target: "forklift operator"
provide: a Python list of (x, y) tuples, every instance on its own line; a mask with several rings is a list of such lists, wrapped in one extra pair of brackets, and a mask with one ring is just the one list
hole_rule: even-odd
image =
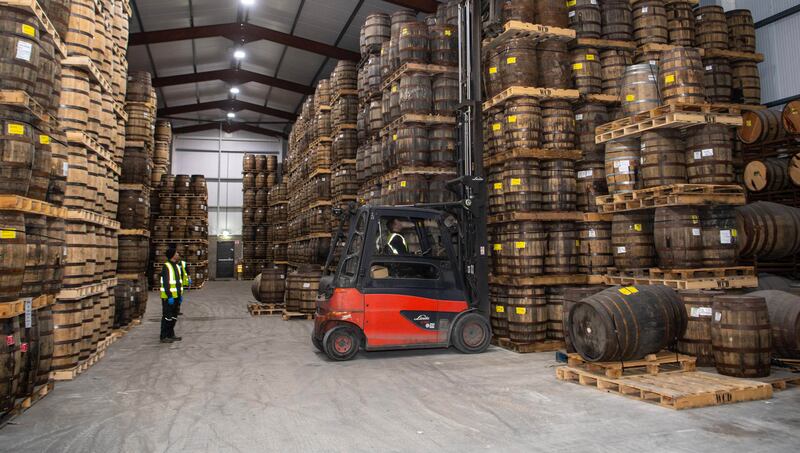
[(389, 234), (387, 240), (387, 247), (390, 255), (408, 255), (409, 253), (405, 238), (401, 235), (402, 229), (402, 224), (401, 219), (395, 218), (390, 220), (387, 224), (389, 230)]

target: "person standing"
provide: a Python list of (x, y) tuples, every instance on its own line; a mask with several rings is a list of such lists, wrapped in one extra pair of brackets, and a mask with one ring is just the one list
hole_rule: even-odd
[(162, 267), (161, 274), (161, 284), (162, 314), (160, 339), (162, 343), (171, 343), (177, 341), (181, 341), (182, 337), (176, 337), (174, 330), (177, 320), (177, 316), (182, 299), (183, 287), (183, 271), (180, 262), (180, 256), (175, 248), (170, 247), (166, 254), (167, 260)]

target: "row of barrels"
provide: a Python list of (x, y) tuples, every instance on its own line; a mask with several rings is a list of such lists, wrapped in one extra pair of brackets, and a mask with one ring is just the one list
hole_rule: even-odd
[(447, 188), (447, 183), (455, 178), (453, 173), (427, 175), (419, 174), (411, 174), (401, 175), (386, 181), (381, 184), (365, 185), (359, 193), (358, 198), (366, 204), (377, 205), (410, 205), (422, 203), (445, 203), (458, 200), (456, 194)]
[(0, 212), (0, 254), (3, 258), (0, 262), (0, 302), (12, 301), (25, 297), (37, 297), (43, 294), (57, 294), (61, 288), (68, 259), (74, 265), (75, 257), (65, 256), (66, 246), (65, 220), (8, 212)]
[(134, 319), (141, 318), (144, 314), (146, 309), (148, 297), (148, 292), (146, 276), (142, 274), (133, 279), (125, 280), (118, 280), (117, 286), (113, 290), (115, 307), (113, 327), (118, 328), (128, 326)]
[(277, 173), (278, 169), (278, 159), (277, 155), (256, 154), (246, 153), (243, 157), (243, 171), (248, 172), (259, 173), (263, 172), (268, 173)]
[(319, 265), (302, 265), (293, 271), (288, 273), (286, 266), (270, 264), (266, 266), (254, 280), (252, 287), (253, 296), (262, 303), (286, 304), (286, 310), (290, 312), (311, 313), (316, 312), (316, 302), (320, 279), (322, 275)]
[(35, 388), (48, 383), (53, 359), (54, 343), (54, 332), (53, 313), (51, 307), (44, 307), (31, 313), (29, 326), (24, 315), (0, 320), (0, 333), (5, 339), (0, 346), (0, 361), (3, 365), (0, 369), (0, 416), (4, 415), (14, 409), (16, 400), (31, 395)]
[(791, 157), (778, 157), (755, 160), (748, 163), (744, 170), (744, 184), (748, 191), (756, 193), (767, 192), (778, 192), (800, 187), (800, 154), (796, 154)]
[(456, 164), (456, 149), (457, 141), (455, 127), (446, 125), (440, 126), (426, 126), (422, 124), (409, 123), (400, 126), (382, 139), (370, 142), (366, 142), (358, 148), (354, 157), (356, 161), (356, 176), (359, 180), (364, 181), (380, 176), (396, 168), (411, 167), (433, 167), (445, 169), (454, 168)]
[(187, 195), (198, 196), (208, 198), (208, 193), (207, 182), (204, 175), (174, 175), (166, 174), (161, 177), (159, 187), (160, 193), (168, 194)]
[(169, 217), (194, 217), (207, 218), (208, 212), (207, 201), (206, 197), (191, 195), (178, 195), (176, 196), (161, 196), (159, 199), (159, 215)]
[(743, 112), (743, 126), (739, 127), (737, 134), (739, 140), (748, 145), (754, 145), (779, 141), (795, 136), (800, 135), (800, 100), (795, 100), (786, 104), (782, 110), (767, 109)]
[(152, 238), (157, 240), (180, 239), (206, 239), (208, 236), (208, 224), (206, 219), (198, 217), (196, 218), (176, 218), (158, 217), (153, 223), (152, 234)]
[(54, 349), (52, 363), (52, 370), (60, 370), (74, 368), (80, 362), (87, 360), (93, 353), (97, 351), (98, 343), (103, 340), (110, 334), (116, 319), (116, 304), (115, 289), (113, 288), (102, 293), (81, 299), (71, 300), (58, 300), (52, 309), (54, 325)]
[[(245, 260), (245, 264), (251, 264), (255, 262), (284, 262), (288, 261), (288, 247), (286, 243), (282, 243), (278, 244), (268, 240), (267, 242), (249, 242), (243, 241), (243, 260)], [(244, 278), (249, 280), (254, 279), (260, 270), (259, 268), (252, 266), (245, 266)]]
[(282, 204), (278, 205), (274, 205), (266, 208), (262, 207), (253, 208), (248, 206), (243, 208), (242, 213), (242, 223), (244, 226), (272, 224), (279, 223), (285, 223), (287, 216), (287, 210), (286, 205)]

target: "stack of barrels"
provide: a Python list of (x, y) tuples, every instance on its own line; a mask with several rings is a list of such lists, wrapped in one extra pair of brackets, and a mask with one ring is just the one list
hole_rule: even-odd
[[(272, 210), (270, 204), (270, 193), (278, 187), (278, 159), (277, 155), (253, 154), (248, 153), (243, 155), (243, 207), (242, 216), (243, 273), (245, 279), (252, 279), (266, 267), (270, 253), (274, 253), (269, 237), (269, 230), (277, 226), (273, 223)], [(285, 205), (281, 204), (282, 213), (285, 219)], [(285, 186), (283, 192), (285, 197)], [(281, 191), (277, 189), (276, 194)]]
[(160, 288), (160, 269), (167, 259), (166, 252), (171, 247), (175, 248), (181, 257), (187, 264), (187, 270), (192, 281), (192, 288), (201, 288), (208, 278), (208, 190), (205, 175), (179, 175), (163, 174), (157, 191), (159, 208), (157, 215), (152, 216), (151, 245), (152, 278), (151, 287)]
[[(369, 16), (362, 28), (362, 66), (358, 71), (360, 105), (358, 111), (357, 145), (354, 150), (355, 170), (360, 189), (358, 193), (360, 199), (369, 204), (396, 205), (453, 200), (453, 196), (443, 185), (455, 173), (456, 157), (456, 132), (453, 119), (459, 102), (457, 3), (440, 3), (437, 13), (419, 21), (413, 11), (399, 10), (390, 15), (377, 13)], [(398, 169), (400, 174), (389, 179), (385, 175)], [(432, 115), (439, 120), (429, 122)]]
[(743, 126), (739, 128), (737, 136), (744, 147), (745, 158), (748, 162), (744, 170), (744, 184), (751, 195), (751, 199), (786, 202), (797, 207), (798, 203), (793, 193), (800, 187), (800, 101), (791, 101), (781, 110), (769, 109), (745, 112)]

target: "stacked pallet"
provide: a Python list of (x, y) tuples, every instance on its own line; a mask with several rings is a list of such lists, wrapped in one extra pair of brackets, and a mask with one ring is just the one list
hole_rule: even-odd
[(161, 183), (157, 191), (158, 199), (158, 214), (152, 217), (151, 250), (151, 289), (160, 289), (160, 269), (167, 260), (166, 253), (171, 247), (176, 249), (181, 259), (187, 263), (187, 271), (192, 282), (191, 289), (201, 289), (208, 278), (208, 190), (205, 175), (172, 175), (166, 174), (161, 176)]
[[(273, 260), (269, 257), (274, 254), (273, 245), (269, 238), (270, 231), (278, 227), (273, 222), (272, 212), (280, 210), (277, 204), (274, 210), (270, 208), (269, 199), (274, 189), (278, 188), (278, 159), (277, 155), (249, 154), (243, 155), (243, 206), (242, 217), (243, 269), (244, 278), (249, 280), (254, 278)], [(279, 194), (282, 189), (285, 198), (285, 187), (276, 190), (275, 196)], [(285, 205), (281, 203), (280, 207), (285, 219)], [(280, 217), (280, 211), (273, 213)], [(273, 233), (280, 235), (280, 230)]]

